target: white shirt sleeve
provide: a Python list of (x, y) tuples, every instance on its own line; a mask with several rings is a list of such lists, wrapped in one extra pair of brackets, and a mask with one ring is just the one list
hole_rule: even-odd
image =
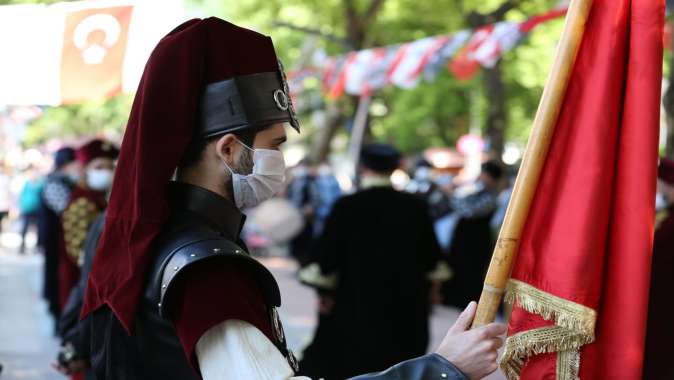
[(286, 359), (271, 341), (258, 329), (249, 323), (241, 320), (228, 320), (211, 328), (201, 336), (196, 345), (196, 354), (203, 380), (248, 379), (273, 380), (311, 380), (306, 377), (296, 377)]

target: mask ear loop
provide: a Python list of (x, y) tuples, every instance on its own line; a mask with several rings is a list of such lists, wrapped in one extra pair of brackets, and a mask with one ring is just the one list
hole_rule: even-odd
[(227, 163), (226, 161), (223, 161), (224, 164), (232, 176), (233, 177), (235, 173), (232, 169)]
[[(239, 138), (234, 137), (237, 142), (238, 143), (244, 147), (254, 152), (255, 152), (255, 149), (250, 147), (238, 139)], [(239, 173), (235, 173), (232, 168), (228, 165), (226, 161), (223, 161), (226, 167), (229, 171), (231, 173), (232, 177), (236, 174), (238, 174)]]
[(244, 143), (237, 138), (235, 138), (237, 142), (249, 150), (253, 152), (255, 152), (256, 149), (253, 148)]
[(234, 199), (230, 200), (233, 202), (239, 207), (237, 203), (237, 198), (238, 198), (237, 194), (241, 192), (240, 188), (239, 187), (240, 185), (235, 180), (236, 176), (240, 176), (238, 177), (241, 178), (241, 176), (234, 172), (232, 168), (228, 165), (226, 161), (222, 161), (227, 169), (230, 173), (230, 181), (231, 185), (232, 197)]

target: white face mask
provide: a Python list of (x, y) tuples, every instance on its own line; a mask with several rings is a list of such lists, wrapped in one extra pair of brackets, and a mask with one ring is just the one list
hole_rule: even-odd
[(114, 175), (113, 171), (108, 169), (88, 169), (86, 177), (87, 181), (87, 185), (92, 189), (98, 191), (105, 191), (109, 190), (112, 184), (113, 179)]
[(656, 211), (660, 211), (668, 207), (667, 202), (663, 195), (659, 192), (657, 192), (656, 195), (655, 207)]
[(239, 141), (240, 144), (253, 152), (253, 166), (252, 173), (247, 175), (243, 175), (236, 173), (225, 163), (232, 176), (233, 192), (234, 202), (239, 209), (242, 209), (254, 207), (276, 195), (282, 189), (285, 179), (285, 163), (283, 155), (280, 151), (264, 149), (253, 149), (244, 144)]

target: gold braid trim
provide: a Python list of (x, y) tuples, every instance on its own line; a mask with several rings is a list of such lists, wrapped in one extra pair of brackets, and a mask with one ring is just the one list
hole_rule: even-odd
[(580, 359), (580, 349), (573, 349), (571, 350), (560, 351), (557, 356), (557, 364), (556, 368), (557, 374), (557, 379), (561, 380), (564, 379), (572, 379), (574, 380), (579, 379)]
[(322, 289), (329, 290), (334, 290), (337, 286), (338, 278), (336, 274), (324, 275), (318, 263), (313, 263), (308, 265), (302, 269), (298, 273), (299, 279), (306, 284), (315, 287)]
[(594, 328), (596, 321), (596, 312), (592, 309), (576, 303), (551, 295), (523, 282), (511, 279), (508, 284), (505, 301), (511, 304), (517, 304), (529, 313), (536, 314), (547, 320), (554, 321), (555, 325), (521, 332), (507, 338), (503, 357), (500, 362), (501, 368), (509, 380), (519, 379), (519, 375), (526, 360), (532, 356), (547, 353), (557, 352), (557, 380), (577, 380), (580, 364), (580, 347), (594, 341)]
[(594, 332), (596, 320), (596, 312), (592, 309), (582, 305), (564, 299), (542, 291), (521, 281), (510, 279), (506, 289), (505, 301), (511, 304), (517, 304), (525, 310), (530, 313), (539, 315), (547, 320), (553, 320), (556, 325), (594, 337)]

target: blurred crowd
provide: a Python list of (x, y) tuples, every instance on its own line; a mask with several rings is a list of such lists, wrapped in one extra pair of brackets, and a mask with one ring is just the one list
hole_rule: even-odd
[[(478, 298), (483, 274), (488, 264), (495, 234), (502, 219), (509, 192), (509, 180), (503, 165), (486, 160), (477, 172), (467, 173), (463, 167), (437, 168), (424, 158), (403, 157), (393, 146), (374, 144), (363, 148), (354, 181), (340, 181), (332, 166), (326, 163), (312, 164), (306, 159), (288, 169), (285, 190), (278, 196), (247, 212), (251, 220), (244, 232), (244, 239), (253, 253), (259, 255), (285, 254), (298, 262), (298, 279), (320, 292), (319, 323), (315, 340), (305, 351), (303, 366), (309, 374), (331, 374), (337, 378), (380, 368), (412, 356), (423, 354), (428, 346), (428, 305), (441, 303), (462, 308), (470, 301)], [(43, 293), (55, 322), (55, 332), (63, 341), (63, 349), (58, 355), (58, 369), (74, 377), (85, 376), (86, 346), (77, 325), (86, 279), (102, 228), (107, 198), (112, 185), (118, 148), (106, 140), (94, 139), (77, 146), (60, 148), (50, 156), (20, 167), (0, 166), (0, 216), (5, 231), (10, 230), (14, 245), (20, 254), (43, 253), (45, 258)], [(331, 363), (329, 371), (322, 359), (339, 347), (335, 334), (345, 322), (354, 333), (363, 334), (356, 326), (369, 326), (368, 321), (342, 317), (334, 313), (344, 301), (337, 294), (337, 283), (348, 285), (360, 293), (369, 288), (382, 302), (373, 302), (372, 297), (350, 294), (349, 299), (362, 298), (353, 313), (379, 319), (401, 302), (401, 295), (407, 293), (410, 315), (390, 319), (392, 323), (414, 318), (420, 322), (408, 335), (409, 344), (394, 345), (413, 352), (381, 353), (379, 362), (370, 353), (368, 363)], [(388, 269), (389, 273), (380, 273), (365, 276), (368, 280), (347, 275), (345, 269), (334, 263), (331, 270), (325, 269), (330, 255), (347, 257), (349, 251), (359, 257), (362, 250), (373, 252), (385, 250), (391, 260), (357, 260), (348, 264), (366, 273), (369, 265)], [(380, 295), (386, 291), (396, 295), (388, 305)], [(366, 194), (356, 201), (348, 201), (358, 194)], [(382, 342), (373, 335), (369, 342)]]
[[(470, 301), (479, 299), (483, 281), (512, 190), (516, 169), (495, 161), (478, 159), (478, 164), (439, 168), (424, 157), (404, 157), (393, 145), (371, 144), (363, 146), (355, 179), (345, 183), (328, 163), (314, 164), (305, 159), (287, 170), (286, 185), (282, 193), (247, 212), (251, 220), (243, 236), (252, 253), (258, 255), (286, 255), (298, 263), (298, 280), (315, 289), (318, 295), (318, 325), (313, 339), (302, 354), (301, 373), (310, 376), (338, 379), (377, 370), (425, 353), (429, 342), (428, 318), (435, 303), (463, 309)], [(55, 322), (55, 333), (62, 339), (63, 347), (57, 358), (57, 369), (75, 379), (94, 379), (93, 374), (87, 372), (87, 337), (78, 327), (82, 299), (97, 242), (102, 230), (108, 194), (112, 186), (118, 147), (104, 140), (94, 139), (78, 147), (62, 147), (53, 154), (51, 171), (44, 172), (44, 165), (0, 166), (0, 218), (3, 230), (3, 245), (14, 245), (20, 254), (44, 253), (44, 294)], [(661, 170), (657, 206), (662, 211), (670, 210), (674, 201), (674, 165), (665, 159)], [(348, 341), (357, 341), (361, 352), (339, 352), (345, 347), (353, 347)], [(29, 231), (36, 231), (32, 241)]]
[[(503, 220), (512, 188), (514, 169), (493, 161), (484, 161), (477, 170), (468, 171), (465, 167), (437, 168), (424, 158), (401, 158), (390, 173), (382, 175), (391, 179), (382, 183), (396, 190), (413, 195), (425, 203), (443, 259), (454, 272), (452, 278), (444, 287), (444, 303), (461, 308), (478, 296), (482, 286), (482, 278), (489, 261), (497, 233)], [(368, 176), (359, 176), (360, 184), (349, 189), (341, 187), (336, 175), (328, 164), (311, 165), (305, 160), (289, 170), (289, 178), (285, 196), (302, 218), (302, 229), (289, 242), (289, 253), (303, 267), (312, 262), (312, 256), (318, 254), (316, 246), (334, 203), (343, 196), (372, 186)]]

